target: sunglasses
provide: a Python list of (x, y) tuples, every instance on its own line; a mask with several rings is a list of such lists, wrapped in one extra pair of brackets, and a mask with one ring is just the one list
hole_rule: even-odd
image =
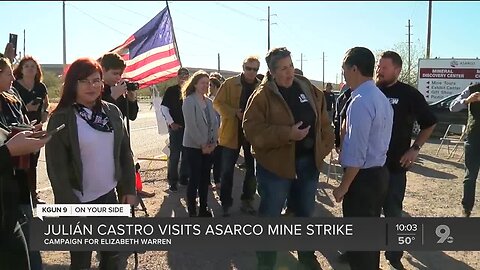
[(253, 71), (258, 72), (259, 68), (255, 68), (246, 66), (243, 68), (247, 71)]

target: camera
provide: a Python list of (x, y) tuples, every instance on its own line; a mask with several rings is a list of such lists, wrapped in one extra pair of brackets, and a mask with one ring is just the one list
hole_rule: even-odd
[(42, 103), (43, 99), (41, 97), (37, 97), (32, 101), (32, 105), (37, 105)]
[(135, 91), (139, 89), (139, 83), (135, 82), (126, 82), (127, 90), (130, 91)]

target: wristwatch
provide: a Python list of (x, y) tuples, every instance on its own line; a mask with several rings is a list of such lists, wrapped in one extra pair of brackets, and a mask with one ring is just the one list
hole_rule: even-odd
[(417, 151), (418, 151), (422, 148), (417, 144), (414, 144), (410, 147), (413, 149)]

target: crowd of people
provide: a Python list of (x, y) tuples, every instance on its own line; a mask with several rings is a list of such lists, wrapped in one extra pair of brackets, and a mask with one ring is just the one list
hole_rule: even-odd
[[(268, 70), (264, 76), (258, 73), (262, 61), (256, 56), (248, 56), (242, 61), (242, 73), (226, 79), (219, 73), (209, 73), (200, 70), (192, 74), (184, 66), (177, 71), (178, 83), (166, 89), (161, 105), (161, 112), (168, 127), (170, 149), (167, 178), (170, 192), (179, 192), (179, 185), (184, 186), (188, 215), (192, 217), (212, 217), (213, 213), (208, 204), (209, 187), (219, 193), (223, 217), (230, 216), (234, 200), (240, 198), (241, 212), (260, 217), (278, 217), (287, 212), (288, 216), (309, 217), (313, 216), (318, 181), (324, 158), (336, 150), (344, 172), (341, 181), (331, 194), (341, 206), (345, 217), (401, 217), (407, 179), (406, 174), (435, 128), (436, 120), (425, 99), (414, 87), (399, 81), (403, 59), (394, 51), (383, 52), (377, 62), (372, 52), (365, 47), (354, 47), (346, 52), (342, 64), (347, 87), (336, 99), (329, 82), (324, 89), (319, 89), (294, 66), (289, 49), (283, 47), (271, 49), (264, 59)], [(135, 91), (129, 91), (122, 75), (127, 64), (117, 53), (107, 53), (99, 59), (79, 58), (71, 64), (65, 74), (59, 104), (49, 113), (48, 91), (42, 80), (42, 68), (32, 56), (23, 57), (13, 69), (8, 45), (6, 54), (0, 57), (0, 127), (3, 138), (0, 150), (0, 169), (1, 239), (0, 266), (6, 269), (42, 269), (42, 260), (39, 251), (29, 251), (29, 222), (33, 217), (32, 208), (41, 203), (36, 190), (36, 171), (40, 148), (46, 145), (45, 150), (48, 177), (52, 187), (55, 204), (102, 204), (123, 203), (133, 205), (137, 204), (134, 157), (130, 147), (129, 122), (136, 119), (139, 109)], [(467, 88), (452, 105), (452, 111), (469, 106), (468, 134), (465, 150), (466, 173), (463, 204), (465, 216), (470, 216), (473, 206), (476, 180), (480, 165), (479, 150), (480, 86), (474, 85)], [(342, 251), (341, 259), (347, 261), (352, 269), (378, 270), (380, 261), (380, 251)], [(70, 269), (90, 269), (92, 252), (72, 252), (70, 256)], [(233, 193), (234, 173), (241, 149), (244, 157), (244, 175), (241, 195)], [(257, 251), (257, 269), (275, 269), (276, 251)], [(100, 269), (119, 269), (119, 252), (99, 252)], [(298, 251), (299, 264), (305, 269), (321, 269), (314, 251)], [(384, 255), (394, 269), (402, 269), (402, 251), (389, 251)], [(421, 130), (412, 145), (411, 132), (414, 122), (418, 122)], [(62, 125), (66, 125), (54, 137), (47, 134)], [(258, 210), (254, 205), (257, 191), (260, 199)], [(41, 128), (48, 118), (46, 131)]]

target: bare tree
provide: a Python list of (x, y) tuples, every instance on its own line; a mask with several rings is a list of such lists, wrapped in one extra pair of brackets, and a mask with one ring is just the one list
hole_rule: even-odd
[(418, 63), (420, 58), (423, 58), (424, 54), (424, 48), (421, 44), (420, 40), (415, 41), (417, 42), (412, 42), (410, 49), (410, 58), (411, 56), (410, 63), (411, 63), (410, 70), (410, 74), (408, 71), (408, 43), (402, 42), (398, 43), (394, 46), (394, 50), (400, 55), (403, 61), (402, 72), (401, 72), (399, 80), (405, 83), (407, 83), (417, 88), (418, 74)]
[[(393, 48), (389, 49), (398, 53), (402, 59), (403, 63), (402, 70), (399, 80), (403, 82), (411, 85), (417, 88), (418, 74), (418, 65), (419, 59), (424, 57), (423, 52), (424, 52), (424, 48), (419, 39), (415, 42), (412, 42), (410, 50), (410, 74), (408, 71), (408, 42), (400, 42), (394, 45)], [(387, 50), (376, 50), (375, 54), (378, 60), (383, 51)]]

